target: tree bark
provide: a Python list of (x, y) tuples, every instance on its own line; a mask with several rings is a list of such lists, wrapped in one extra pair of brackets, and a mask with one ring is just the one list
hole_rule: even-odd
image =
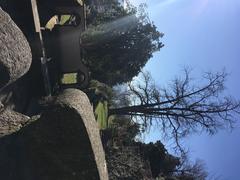
[(117, 108), (113, 108), (111, 109), (110, 107), (109, 111), (109, 115), (131, 115), (131, 113), (147, 113), (147, 111), (146, 106), (142, 105), (138, 105), (136, 106), (132, 106)]

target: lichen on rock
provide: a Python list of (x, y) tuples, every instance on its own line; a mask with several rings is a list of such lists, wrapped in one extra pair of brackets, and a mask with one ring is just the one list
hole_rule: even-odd
[(21, 31), (6, 12), (4, 12), (0, 7), (0, 90), (7, 85), (16, 80), (26, 73), (29, 70), (32, 60), (31, 50), (29, 45), (25, 37)]

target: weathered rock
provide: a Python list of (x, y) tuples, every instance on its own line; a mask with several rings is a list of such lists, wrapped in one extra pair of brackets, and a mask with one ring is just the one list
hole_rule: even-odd
[[(21, 129), (26, 122), (30, 119), (29, 117), (19, 113), (12, 111), (8, 109), (2, 109), (2, 111), (0, 106), (0, 137), (8, 135), (17, 131)], [(1, 103), (0, 105), (1, 107)]]
[(136, 146), (125, 146), (121, 147), (108, 149), (106, 153), (107, 162), (108, 166), (109, 174), (109, 179), (112, 180), (126, 179), (129, 180), (153, 180), (153, 178), (151, 172), (150, 166), (147, 161), (144, 160), (139, 150)]
[[(86, 129), (91, 146), (92, 149), (94, 154), (97, 167), (99, 175), (100, 180), (108, 180), (108, 176), (104, 152), (100, 137), (99, 130), (97, 123), (94, 116), (92, 107), (86, 94), (79, 90), (75, 89), (66, 89), (61, 96), (59, 96), (56, 102), (56, 104), (67, 106), (72, 108), (76, 110), (81, 117), (83, 123)], [(90, 179), (90, 176), (89, 178), (86, 179)]]
[(101, 142), (99, 132), (90, 103), (85, 93), (75, 89), (69, 89), (64, 91), (48, 109), (39, 117), (30, 119), (25, 127), (13, 134), (0, 138), (0, 170), (1, 178), (5, 180), (69, 180), (98, 180), (108, 180), (108, 176), (103, 148)]
[(8, 14), (6, 13), (0, 8), (0, 90), (7, 85), (20, 77), (28, 71), (30, 67), (32, 59), (31, 50), (29, 45), (25, 37), (21, 31), (12, 20)]

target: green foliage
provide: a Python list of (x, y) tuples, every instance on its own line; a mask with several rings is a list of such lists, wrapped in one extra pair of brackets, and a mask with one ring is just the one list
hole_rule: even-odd
[(94, 113), (95, 113), (96, 118), (100, 129), (106, 129), (108, 126), (108, 105), (107, 101), (99, 101), (99, 102), (96, 108)]
[(109, 99), (111, 99), (112, 95), (112, 88), (103, 83), (100, 82), (96, 80), (91, 80), (89, 86), (87, 90), (85, 90), (86, 94), (87, 94), (90, 101), (93, 105), (95, 109), (100, 100), (101, 101), (107, 100), (109, 104)]
[(100, 128), (100, 129), (104, 129), (108, 128), (109, 124), (108, 111), (108, 107), (109, 103), (108, 102), (110, 98), (111, 100), (112, 94), (112, 88), (103, 83), (100, 82), (96, 80), (91, 80), (88, 88), (86, 91), (87, 94), (90, 100), (93, 105), (95, 116)]
[(133, 122), (129, 117), (123, 116), (115, 116), (113, 120), (112, 121), (111, 127), (112, 131), (112, 138), (119, 142), (125, 145), (132, 145), (133, 141), (134, 143), (135, 141), (136, 136), (140, 134), (140, 129), (139, 125)]
[(114, 1), (110, 1), (109, 7), (107, 8), (105, 12), (99, 13), (94, 16), (91, 21), (92, 23), (90, 27), (83, 35), (83, 43), (86, 53), (86, 60), (85, 62), (91, 71), (93, 78), (105, 83), (109, 85), (113, 85), (129, 81), (140, 72), (141, 69), (152, 56), (153, 52), (160, 50), (163, 45), (159, 39), (164, 35), (158, 31), (156, 27), (149, 19), (143, 8), (142, 7), (141, 12), (136, 15), (136, 9), (130, 7), (126, 10)]
[(158, 177), (159, 174), (163, 174), (166, 176), (173, 174), (174, 169), (178, 166), (180, 165), (180, 159), (168, 153), (163, 144), (159, 141), (155, 142), (157, 143), (151, 143), (147, 144), (141, 143), (141, 148), (143, 149), (143, 153), (146, 159), (149, 160), (152, 174), (154, 178)]
[[(141, 159), (141, 166), (145, 167), (146, 171), (151, 171), (152, 177), (157, 179), (174, 180), (205, 180), (207, 176), (205, 169), (201, 161), (197, 161), (193, 164), (189, 162), (186, 156), (180, 158), (173, 155), (169, 153), (162, 142), (158, 141), (154, 143), (150, 143), (146, 144), (145, 143), (136, 141), (136, 136), (141, 133), (140, 126), (132, 121), (126, 116), (116, 116), (111, 127), (111, 129), (107, 129), (102, 132), (105, 138), (108, 138), (107, 142), (108, 140), (106, 151), (109, 163), (112, 170), (118, 172), (125, 168), (126, 158), (131, 159), (131, 162), (128, 161), (127, 171), (131, 172), (139, 166), (139, 159)], [(117, 152), (124, 151), (124, 156), (123, 156)], [(115, 158), (117, 157), (117, 162), (110, 158)], [(118, 166), (115, 165), (118, 161)]]
[(110, 22), (119, 18), (126, 16), (130, 14), (135, 14), (137, 11), (135, 7), (129, 4), (127, 9), (125, 9), (120, 5), (118, 1), (114, 0), (104, 0), (104, 3), (102, 2), (97, 5), (89, 2), (87, 0), (86, 4), (90, 7), (90, 13), (87, 17), (87, 21), (88, 25), (92, 25), (95, 26), (103, 23)]
[[(108, 165), (110, 167), (110, 171), (119, 172), (126, 173), (135, 172), (136, 167), (142, 166), (146, 170), (145, 173), (151, 171), (152, 177), (157, 179), (174, 180), (193, 180), (197, 179), (201, 180), (205, 180), (207, 176), (206, 172), (203, 165), (198, 161), (194, 164), (192, 164), (188, 161), (186, 155), (180, 158), (173, 155), (168, 152), (164, 145), (159, 141), (152, 143), (145, 144), (145, 143), (137, 141), (136, 138), (141, 132), (141, 126), (135, 122), (131, 120), (130, 116), (112, 116), (112, 125), (102, 131), (102, 139), (106, 149)], [(110, 177), (117, 174), (110, 172)], [(145, 174), (142, 172), (138, 172), (142, 175)], [(126, 157), (128, 157), (127, 163), (126, 161)]]

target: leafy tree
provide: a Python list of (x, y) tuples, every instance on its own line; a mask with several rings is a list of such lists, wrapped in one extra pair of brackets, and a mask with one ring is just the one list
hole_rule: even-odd
[(157, 28), (149, 19), (147, 14), (142, 5), (138, 13), (135, 8), (131, 7), (125, 9), (114, 1), (109, 1), (107, 12), (97, 13), (95, 19), (91, 21), (92, 23), (86, 31), (86, 32), (82, 34), (82, 42), (85, 52), (85, 62), (91, 71), (92, 78), (96, 79), (109, 85), (113, 85), (129, 81), (140, 72), (141, 69), (152, 56), (154, 52), (159, 50), (164, 45), (160, 42), (160, 38), (164, 35), (158, 31)]
[(129, 117), (125, 116), (117, 116), (113, 118), (111, 118), (108, 120), (112, 123), (109, 123), (109, 128), (102, 131), (102, 134), (105, 139), (104, 138), (104, 143), (106, 144), (110, 144), (110, 146), (116, 146), (114, 145), (121, 146), (129, 146), (133, 145), (133, 142), (135, 142), (135, 139), (138, 134), (140, 134), (140, 126), (136, 123), (132, 121), (131, 120)]
[(112, 88), (103, 83), (100, 82), (96, 80), (91, 80), (88, 88), (86, 91), (87, 94), (89, 99), (91, 100), (89, 101), (93, 104), (94, 108), (96, 107), (99, 101), (101, 101), (108, 100), (112, 98)]
[(192, 164), (189, 162), (186, 156), (180, 158), (170, 154), (162, 143), (159, 140), (155, 143), (150, 143), (146, 144), (140, 141), (136, 141), (136, 137), (140, 132), (140, 126), (134, 122), (128, 117), (119, 116), (114, 119), (111, 129), (103, 130), (105, 137), (108, 137), (108, 141), (107, 146), (105, 146), (110, 177), (110, 179), (120, 179), (124, 177), (131, 179), (151, 179), (159, 177), (164, 179), (191, 180), (199, 179), (200, 180), (204, 180), (207, 176), (205, 169), (201, 161), (196, 161), (196, 163)]
[(88, 7), (89, 13), (88, 11), (87, 21), (87, 25), (90, 26), (95, 26), (103, 23), (110, 22), (117, 19), (121, 17), (127, 16), (127, 15), (136, 13), (137, 11), (136, 7), (132, 6), (129, 2), (126, 11), (122, 5), (116, 0), (105, 0), (103, 1), (85, 1), (85, 2)]
[(191, 79), (189, 70), (185, 70), (185, 78), (175, 78), (169, 88), (157, 88), (149, 73), (142, 73), (142, 79), (139, 81), (135, 80), (128, 84), (128, 96), (130, 96), (132, 101), (132, 105), (116, 108), (109, 108), (109, 115), (128, 115), (137, 118), (139, 123), (142, 119), (142, 124), (146, 127), (150, 127), (154, 121), (158, 126), (165, 136), (174, 138), (178, 148), (182, 151), (181, 147), (179, 143), (179, 139), (186, 136), (191, 133), (199, 131), (205, 131), (213, 135), (219, 128), (228, 127), (232, 127), (233, 124), (236, 117), (235, 115), (239, 115), (240, 103), (231, 97), (223, 96), (224, 90), (225, 89), (224, 85), (227, 74), (224, 72), (213, 74), (215, 73), (208, 73), (204, 75), (204, 85), (200, 86), (193, 85)]
[(143, 152), (145, 159), (147, 159), (149, 161), (151, 169), (152, 175), (155, 178), (159, 176), (159, 174), (163, 174), (166, 176), (172, 175), (176, 168), (176, 167), (180, 165), (180, 158), (174, 156), (168, 153), (163, 144), (159, 141), (155, 142), (157, 143), (147, 143), (149, 144), (139, 143), (139, 144)]
[(143, 143), (139, 143), (143, 152), (145, 159), (149, 161), (151, 169), (152, 175), (155, 178), (159, 177), (163, 177), (167, 180), (173, 179), (182, 180), (204, 180), (208, 177), (208, 173), (206, 172), (205, 167), (203, 161), (199, 160), (192, 164), (188, 159), (187, 156), (183, 156), (180, 158), (169, 154), (164, 145), (159, 141), (155, 142), (157, 143), (149, 143), (147, 144)]

